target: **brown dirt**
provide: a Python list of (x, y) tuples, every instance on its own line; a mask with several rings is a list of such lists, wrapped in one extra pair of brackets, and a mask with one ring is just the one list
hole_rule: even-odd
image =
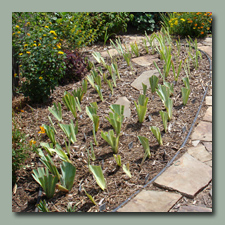
[[(137, 113), (134, 104), (137, 100), (140, 93), (129, 85), (143, 72), (150, 69), (155, 69), (154, 64), (147, 68), (133, 63), (134, 71), (127, 67), (125, 62), (121, 57), (118, 61), (119, 69), (121, 80), (117, 80), (117, 88), (114, 88), (114, 95), (112, 96), (107, 84), (102, 83), (104, 102), (101, 101), (98, 95), (92, 87), (88, 83), (88, 90), (83, 99), (81, 104), (82, 112), (78, 112), (78, 121), (79, 129), (77, 137), (77, 142), (71, 146), (71, 154), (70, 159), (77, 170), (74, 185), (71, 191), (67, 194), (57, 191), (52, 199), (46, 199), (44, 192), (41, 198), (47, 200), (50, 211), (59, 212), (65, 212), (69, 202), (74, 205), (77, 204), (77, 211), (88, 212), (99, 212), (99, 206), (92, 203), (83, 191), (79, 191), (80, 184), (84, 186), (88, 194), (92, 195), (96, 203), (106, 203), (106, 208), (104, 211), (108, 212), (114, 209), (160, 172), (169, 160), (176, 154), (186, 137), (196, 114), (204, 93), (204, 87), (206, 87), (209, 80), (209, 62), (203, 54), (203, 59), (200, 60), (199, 67), (197, 71), (192, 67), (190, 79), (191, 93), (187, 105), (183, 106), (182, 102), (181, 89), (184, 85), (182, 79), (186, 75), (183, 69), (177, 83), (174, 87), (173, 103), (173, 118), (168, 124), (171, 128), (170, 132), (165, 133), (159, 111), (165, 109), (159, 97), (155, 94), (153, 95), (149, 89), (146, 94), (149, 97), (148, 108), (145, 121), (142, 124), (138, 123)], [(38, 146), (41, 141), (49, 142), (47, 135), (38, 133), (42, 124), (49, 124), (48, 115), (50, 115), (57, 130), (57, 141), (65, 148), (63, 139), (65, 136), (60, 130), (57, 124), (57, 120), (49, 113), (48, 108), (54, 102), (61, 102), (63, 110), (63, 123), (68, 124), (73, 117), (71, 113), (66, 108), (62, 100), (65, 91), (71, 91), (81, 86), (81, 81), (63, 86), (58, 86), (51, 96), (51, 102), (44, 104), (32, 104), (26, 99), (20, 96), (14, 98), (12, 104), (13, 108), (16, 113), (15, 118), (21, 129), (27, 136), (28, 141), (32, 139), (36, 140)], [(121, 156), (122, 164), (130, 163), (130, 170), (133, 178), (128, 178), (121, 168), (117, 167), (111, 148), (101, 137), (101, 130), (106, 131), (112, 128), (106, 118), (110, 104), (113, 104), (121, 96), (126, 96), (130, 102), (131, 117), (123, 121), (118, 153)], [(38, 194), (39, 186), (34, 180), (31, 175), (33, 169), (38, 167), (38, 156), (31, 151), (29, 159), (25, 163), (26, 166), (17, 172), (17, 188), (12, 197), (12, 212), (32, 212), (35, 210)], [(92, 133), (92, 123), (86, 113), (85, 108), (90, 102), (97, 102), (98, 106), (97, 114), (100, 116), (100, 128), (96, 135), (99, 145), (94, 147), (96, 158), (92, 165), (101, 165), (107, 185), (107, 190), (102, 191), (95, 181), (87, 166), (87, 150), (91, 140), (94, 144)], [(143, 148), (137, 137), (138, 135), (147, 137), (149, 139), (151, 154), (151, 158), (146, 160), (141, 168), (140, 164), (144, 154)], [(156, 126), (160, 128), (163, 140), (163, 146), (159, 146), (156, 139), (151, 132), (149, 126)], [(100, 46), (93, 46), (86, 49), (85, 54), (91, 56), (91, 50), (100, 51), (104, 48)], [(203, 106), (196, 122), (195, 126), (200, 122), (207, 108)], [(174, 79), (171, 71), (167, 79), (168, 82), (173, 82)], [(191, 145), (189, 140), (179, 156)], [(186, 56), (183, 48), (181, 57), (183, 61)], [(198, 201), (204, 204), (204, 201), (208, 201), (207, 206), (211, 204), (208, 199)], [(61, 161), (55, 156), (54, 161), (58, 163)], [(187, 204), (183, 197), (180, 204)], [(158, 66), (162, 69), (162, 62), (158, 62)], [(142, 49), (141, 55), (147, 54)], [(128, 146), (133, 142), (131, 150)], [(151, 115), (151, 121), (147, 118)], [(159, 83), (162, 84), (161, 78)], [(20, 110), (24, 110), (23, 114)], [(187, 200), (192, 204), (191, 200)], [(96, 67), (99, 66), (96, 62)]]

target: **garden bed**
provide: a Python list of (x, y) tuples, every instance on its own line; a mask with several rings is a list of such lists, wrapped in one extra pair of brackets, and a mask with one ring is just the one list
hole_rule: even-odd
[[(52, 199), (47, 199), (43, 193), (42, 200), (46, 199), (49, 210), (55, 212), (62, 212), (66, 211), (68, 203), (77, 204), (77, 211), (86, 212), (99, 212), (99, 205), (94, 205), (81, 188), (81, 184), (86, 189), (87, 193), (92, 196), (97, 204), (105, 204), (105, 209), (103, 210), (108, 212), (114, 209), (160, 172), (176, 153), (184, 141), (188, 133), (198, 109), (209, 80), (209, 74), (210, 70), (208, 60), (206, 56), (202, 53), (202, 60), (199, 61), (199, 67), (196, 71), (193, 66), (191, 67), (190, 82), (191, 92), (186, 106), (183, 105), (181, 91), (181, 87), (184, 87), (182, 78), (186, 76), (184, 70), (182, 70), (178, 80), (174, 86), (173, 103), (173, 115), (172, 120), (168, 122), (169, 132), (165, 133), (159, 112), (166, 109), (161, 100), (157, 94), (152, 94), (151, 89), (147, 89), (148, 107), (145, 119), (142, 124), (138, 122), (138, 117), (134, 102), (137, 102), (140, 92), (131, 87), (131, 83), (144, 72), (148, 70), (155, 70), (155, 66), (144, 67), (133, 63), (133, 70), (127, 67), (126, 63), (122, 57), (117, 61), (120, 74), (122, 80), (117, 79), (117, 87), (114, 87), (114, 95), (112, 95), (108, 85), (102, 82), (102, 86), (104, 102), (101, 101), (97, 93), (88, 82), (88, 91), (84, 96), (81, 104), (82, 112), (78, 112), (78, 127), (77, 142), (71, 145), (71, 152), (70, 159), (77, 170), (74, 185), (71, 191), (67, 195), (57, 190)], [(51, 101), (45, 104), (32, 104), (23, 99), (16, 105), (17, 97), (13, 101), (13, 107), (18, 113), (15, 114), (15, 118), (21, 129), (27, 136), (28, 140), (36, 140), (38, 145), (42, 141), (49, 142), (47, 134), (38, 134), (43, 123), (49, 125), (48, 115), (51, 115), (48, 109), (55, 102), (61, 102), (63, 113), (63, 123), (68, 125), (73, 117), (72, 113), (68, 111), (62, 100), (65, 91), (71, 92), (81, 86), (81, 82), (77, 82), (62, 86), (57, 87), (51, 96)], [(26, 163), (27, 166), (18, 171), (15, 193), (12, 198), (12, 212), (33, 212), (36, 206), (38, 195), (39, 186), (32, 177), (32, 170), (39, 167), (39, 158), (36, 153), (31, 153), (29, 158)], [(117, 166), (110, 146), (101, 138), (101, 131), (108, 131), (112, 128), (108, 121), (105, 117), (108, 116), (110, 105), (115, 103), (118, 98), (125, 95), (130, 102), (131, 117), (124, 119), (122, 126), (118, 152), (121, 157), (122, 164), (130, 163), (131, 179), (124, 173), (123, 169)], [(89, 171), (88, 166), (87, 152), (86, 148), (90, 147), (90, 141), (94, 142), (92, 132), (92, 122), (86, 112), (86, 107), (92, 102), (97, 102), (98, 106), (97, 114), (100, 118), (99, 130), (96, 134), (99, 146), (94, 145), (94, 149), (96, 160), (91, 162), (92, 165), (101, 165), (107, 185), (107, 189), (102, 191)], [(151, 155), (150, 159), (146, 159), (142, 166), (140, 166), (144, 154), (144, 150), (137, 136), (143, 136), (148, 138), (150, 146)], [(163, 143), (161, 147), (149, 128), (151, 126), (160, 127)], [(57, 129), (57, 141), (65, 148), (64, 142), (65, 134), (59, 129)], [(91, 50), (98, 51), (102, 50), (102, 47), (96, 46), (85, 52), (86, 56), (91, 56)], [(196, 125), (204, 115), (206, 109), (203, 105), (195, 125)], [(180, 58), (184, 61), (187, 55), (184, 47), (181, 47), (181, 53)], [(168, 82), (172, 83), (174, 79), (171, 69), (170, 74), (167, 78)], [(188, 141), (179, 156), (186, 151), (187, 147), (193, 146)], [(59, 159), (55, 155), (54, 161), (58, 167)], [(57, 120), (52, 116), (53, 124), (57, 127)], [(162, 69), (162, 60), (156, 63)], [(145, 50), (141, 49), (141, 55), (146, 55)], [(158, 84), (163, 84), (162, 79), (160, 79)], [(96, 68), (101, 65), (96, 63)]]

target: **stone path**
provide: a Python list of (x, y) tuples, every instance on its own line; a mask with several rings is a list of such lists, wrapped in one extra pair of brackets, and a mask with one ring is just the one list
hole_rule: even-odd
[[(164, 171), (154, 182), (153, 185), (159, 187), (161, 191), (150, 191), (142, 190), (131, 200), (126, 204), (116, 211), (119, 212), (169, 212), (181, 198), (185, 198), (187, 197), (194, 200), (197, 196), (212, 180), (212, 87), (210, 86), (204, 103), (208, 108), (202, 120), (194, 128), (190, 137), (193, 147), (189, 148), (183, 156), (173, 162), (171, 166)], [(142, 82), (149, 86), (149, 77), (153, 74), (157, 74), (157, 71), (146, 71), (137, 78), (131, 85), (134, 89), (142, 90)], [(190, 206), (181, 206), (176, 212), (212, 212), (212, 208), (208, 208), (200, 206), (188, 205)], [(198, 44), (199, 49), (205, 51), (210, 57), (212, 60), (212, 38), (206, 38), (203, 42)], [(157, 58), (146, 56), (136, 58), (133, 62), (146, 67), (158, 59)], [(126, 97), (118, 98), (117, 104), (125, 101), (126, 105), (126, 116), (130, 117), (129, 104), (130, 104)], [(142, 38), (134, 38), (130, 41), (140, 41)], [(212, 198), (212, 188), (208, 193)], [(112, 55), (116, 53), (115, 51), (111, 50)], [(100, 53), (106, 56), (106, 52)], [(143, 79), (144, 76), (147, 79)]]

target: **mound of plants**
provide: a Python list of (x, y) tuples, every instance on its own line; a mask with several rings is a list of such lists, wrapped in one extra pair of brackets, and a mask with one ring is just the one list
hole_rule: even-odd
[[(185, 139), (199, 106), (204, 92), (204, 87), (208, 82), (208, 76), (209, 68), (206, 57), (197, 49), (197, 40), (186, 39), (186, 45), (182, 45), (179, 40), (173, 41), (165, 28), (158, 33), (153, 33), (150, 37), (146, 35), (145, 42), (150, 44), (141, 46), (137, 43), (132, 49), (122, 45), (119, 39), (111, 42), (112, 47), (117, 50), (118, 55), (114, 57), (103, 58), (99, 52), (94, 52), (90, 55), (97, 61), (92, 63), (91, 69), (82, 81), (74, 84), (57, 88), (53, 94), (55, 103), (44, 108), (30, 110), (29, 106), (22, 115), (27, 124), (24, 128), (30, 133), (39, 133), (39, 139), (37, 140), (38, 150), (35, 166), (29, 169), (27, 173), (30, 188), (32, 193), (30, 197), (35, 201), (38, 193), (34, 191), (41, 185), (43, 192), (41, 200), (37, 206), (43, 212), (53, 211), (64, 212), (88, 212), (111, 211), (124, 201), (156, 175), (177, 152)], [(146, 67), (138, 66), (131, 59), (145, 54), (156, 55), (159, 59), (147, 69), (158, 71), (149, 80), (149, 90), (146, 84), (142, 84), (143, 88), (141, 92), (134, 90), (130, 85), (136, 76), (146, 71)], [(124, 105), (114, 104), (120, 95), (129, 98), (131, 114), (130, 118), (126, 118)], [(35, 209), (36, 203), (23, 207), (23, 211), (31, 211)], [(24, 199), (20, 198), (20, 202), (26, 200), (23, 194)], [(185, 148), (181, 150), (185, 152)]]
[(182, 37), (186, 37), (190, 36), (193, 38), (203, 38), (205, 37), (212, 32), (212, 13), (210, 12), (175, 12), (173, 13), (169, 13), (166, 15), (162, 15), (164, 25), (168, 28), (171, 35), (178, 35)]

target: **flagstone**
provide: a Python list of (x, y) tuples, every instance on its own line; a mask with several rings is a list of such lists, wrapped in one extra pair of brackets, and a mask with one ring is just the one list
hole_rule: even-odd
[(206, 112), (203, 118), (204, 121), (207, 121), (212, 122), (212, 107), (209, 107)]
[(206, 105), (212, 105), (212, 96), (206, 96)]
[(212, 142), (203, 142), (204, 145), (209, 152), (212, 152)]
[(142, 191), (124, 206), (117, 211), (120, 212), (168, 212), (182, 196), (182, 195), (175, 193), (168, 192), (162, 191), (152, 191), (142, 190)]
[(139, 65), (144, 66), (146, 67), (151, 65), (153, 62), (154, 60), (155, 62), (159, 61), (159, 60), (156, 55), (146, 55), (144, 56), (143, 56), (132, 59), (132, 62), (134, 62)]
[(200, 47), (199, 48), (199, 49), (205, 52), (210, 56), (212, 57), (212, 46), (202, 46)]
[(142, 84), (143, 82), (146, 86), (147, 84), (147, 90), (150, 86), (149, 78), (154, 75), (159, 76), (159, 74), (157, 70), (149, 70), (144, 72), (141, 75), (135, 79), (131, 84), (132, 87), (140, 91), (143, 90)]
[(212, 168), (206, 165), (200, 161), (196, 159), (186, 152), (181, 158), (177, 160), (161, 175), (155, 180), (154, 184), (157, 186), (170, 190), (175, 190), (186, 196), (190, 198), (194, 198), (195, 195), (203, 188), (209, 184), (209, 183), (212, 179)]
[(204, 207), (198, 206), (181, 206), (178, 211), (179, 212), (212, 212), (212, 210), (213, 209)]
[(195, 146), (197, 146), (199, 144), (200, 140), (194, 140), (196, 141), (192, 141), (192, 145)]
[(193, 133), (192, 134), (191, 139), (194, 140), (211, 141), (212, 141), (212, 123), (210, 122), (201, 121), (195, 128)]
[(124, 115), (125, 117), (130, 118), (131, 113), (130, 108), (130, 101), (125, 97), (119, 97), (115, 104), (116, 104), (124, 105)]
[(204, 145), (200, 145), (202, 144), (199, 145), (195, 147), (188, 148), (188, 153), (195, 158), (201, 161), (202, 162), (206, 162), (212, 159), (212, 154), (211, 154), (205, 149)]
[(212, 160), (208, 161), (203, 163), (205, 163), (205, 164), (211, 167), (212, 167)]
[[(111, 49), (109, 50), (108, 50), (110, 54), (112, 57), (118, 55), (118, 53), (116, 49)], [(110, 57), (107, 51), (103, 51), (102, 53), (101, 51), (101, 56), (106, 58)]]

